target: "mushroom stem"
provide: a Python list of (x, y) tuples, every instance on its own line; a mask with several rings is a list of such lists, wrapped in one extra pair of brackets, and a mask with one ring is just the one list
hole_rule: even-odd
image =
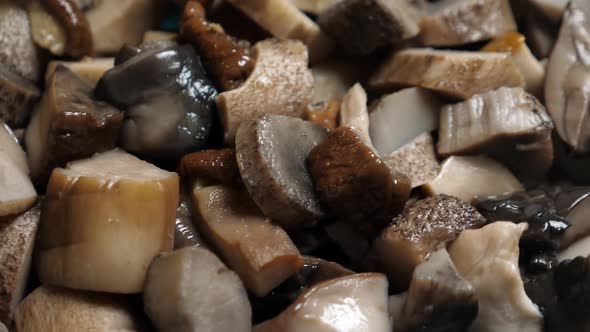
[(90, 30), (90, 26), (83, 12), (78, 7), (74, 1), (70, 0), (48, 0), (42, 2), (50, 13), (66, 28), (68, 36), (66, 50), (67, 48), (67, 53), (74, 57), (93, 56), (94, 52), (92, 35)]

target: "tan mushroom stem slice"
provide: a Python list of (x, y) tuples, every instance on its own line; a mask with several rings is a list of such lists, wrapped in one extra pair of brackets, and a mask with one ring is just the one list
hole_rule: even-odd
[(373, 105), (369, 115), (370, 121), (370, 133), (372, 141), (380, 155), (384, 157), (399, 149), (406, 144), (422, 133), (437, 130), (439, 121), (439, 111), (442, 106), (442, 102), (437, 96), (430, 92), (421, 88), (408, 88), (395, 93), (389, 94), (382, 97)]
[(225, 266), (215, 255), (208, 250), (194, 247), (161, 254), (150, 265), (143, 296), (145, 311), (160, 332), (212, 332), (223, 331), (250, 332), (252, 312), (247, 293), (239, 277)]
[(50, 82), (51, 77), (54, 73), (57, 66), (62, 65), (66, 67), (79, 76), (95, 86), (105, 72), (114, 66), (114, 58), (85, 58), (80, 61), (59, 61), (55, 60), (50, 62), (47, 67), (45, 78), (46, 82)]
[(0, 120), (15, 128), (19, 128), (24, 126), (34, 104), (39, 98), (41, 93), (37, 87), (31, 82), (13, 72), (3, 64), (0, 64)]
[(138, 45), (142, 40), (144, 32), (156, 26), (158, 1), (132, 0), (102, 0), (85, 13), (90, 27), (96, 53), (101, 54), (112, 55), (119, 51), (122, 46), (126, 44), (133, 45)]
[(294, 5), (296, 7), (300, 10), (311, 14), (318, 15), (325, 10), (330, 7), (344, 0), (290, 0)]
[(349, 89), (357, 82), (363, 79), (365, 75), (364, 70), (367, 68), (361, 64), (349, 61), (331, 59), (312, 66), (313, 82), (313, 96), (312, 103), (321, 102), (340, 101)]
[(230, 268), (238, 274), (246, 286), (248, 290), (259, 296), (264, 296), (300, 269), (303, 265), (303, 261), (297, 249), (285, 231), (278, 226), (272, 224), (270, 220), (264, 217), (246, 193), (224, 186), (212, 186), (201, 189), (196, 189), (193, 193), (193, 201), (195, 208), (193, 217), (197, 227), (203, 235), (221, 255)]
[(60, 56), (64, 54), (68, 42), (68, 38), (66, 30), (54, 16), (45, 9), (41, 2), (37, 0), (28, 1), (27, 8), (31, 24), (32, 35), (35, 42), (41, 48), (49, 50), (52, 54)]
[(265, 114), (278, 114), (301, 118), (304, 116), (306, 107), (312, 99), (313, 93), (313, 76), (307, 66), (308, 61), (306, 47), (298, 41), (270, 39), (257, 43), (252, 50), (256, 63), (254, 69), (247, 80), (238, 88), (219, 94), (216, 100), (217, 106), (225, 132), (224, 136), (226, 145), (234, 145), (235, 133), (242, 122), (258, 118)]
[(560, 21), (569, 1), (567, 0), (530, 0), (531, 4), (536, 7), (548, 18), (553, 22), (558, 22)]
[(398, 288), (405, 289), (409, 286), (414, 268), (425, 260), (429, 254), (439, 249), (455, 239), (460, 233), (467, 229), (483, 226), (485, 219), (475, 209), (466, 202), (454, 197), (443, 195), (439, 195), (418, 201), (408, 206), (393, 220), (391, 225), (386, 228), (374, 243), (375, 251), (383, 268)]
[(349, 89), (347, 93), (343, 96), (340, 108), (340, 126), (348, 127), (356, 131), (367, 146), (377, 154), (377, 152), (371, 141), (371, 138), (369, 134), (369, 116), (367, 106), (367, 96), (365, 91), (359, 83), (356, 83), (353, 87)]
[(0, 262), (2, 262), (2, 268), (0, 271), (0, 323), (4, 323), (10, 325), (18, 303), (22, 300), (29, 277), (31, 266), (34, 244), (40, 217), (40, 206), (38, 205), (21, 215), (7, 222), (0, 223)]
[(43, 206), (37, 253), (37, 269), (40, 280), (44, 283), (72, 288), (117, 293), (138, 293), (142, 291), (149, 263), (161, 251), (171, 250), (173, 246), (176, 210), (179, 198), (179, 181), (176, 173), (167, 172), (120, 150), (111, 150), (88, 159), (70, 163), (66, 169), (56, 169), (51, 176)]
[(271, 320), (262, 323), (254, 327), (253, 332), (306, 332), (310, 331), (319, 332), (347, 331), (364, 332), (391, 332), (392, 328), (388, 312), (387, 281), (383, 275), (374, 273), (365, 273), (347, 276), (331, 280), (315, 285), (297, 298), (293, 304), (278, 316)]
[(504, 86), (514, 87), (519, 86), (524, 86), (525, 82), (523, 76), (508, 54), (489, 52), (473, 52), (426, 49), (408, 49), (395, 53), (372, 77), (369, 81), (369, 87), (375, 90), (388, 92), (400, 88), (411, 86), (419, 86), (452, 97), (460, 99), (466, 99), (474, 95)]
[(396, 44), (416, 36), (419, 32), (418, 24), (422, 14), (419, 10), (411, 5), (409, 1), (405, 0), (343, 0), (323, 11), (318, 18), (318, 22), (324, 31), (337, 41), (341, 49), (348, 53), (355, 55), (364, 55), (369, 54), (378, 49)]
[(590, 103), (590, 54), (584, 51), (590, 40), (590, 2), (582, 0), (575, 0), (570, 3), (564, 14), (561, 28), (557, 42), (554, 48), (549, 61), (545, 89), (545, 100), (548, 111), (555, 122), (555, 127), (561, 138), (577, 152), (582, 153), (590, 150), (590, 117), (589, 113)]
[(434, 180), (439, 173), (441, 166), (437, 159), (434, 142), (430, 133), (423, 133), (392, 153), (382, 158), (385, 164), (392, 170), (406, 175), (410, 179), (412, 188), (416, 188)]
[(311, 62), (316, 62), (327, 57), (332, 49), (332, 42), (321, 30), (317, 24), (303, 13), (289, 0), (261, 0), (257, 1), (243, 0), (229, 0), (230, 3), (239, 9), (259, 25), (277, 38), (298, 40), (304, 43), (309, 50)]
[(420, 26), (421, 30), (420, 34), (424, 45), (429, 46), (452, 46), (466, 44), (494, 38), (508, 32), (518, 30), (512, 12), (509, 0), (466, 0), (456, 2), (433, 14), (422, 19)]
[(16, 215), (25, 211), (33, 205), (37, 198), (37, 193), (27, 174), (22, 171), (22, 167), (15, 163), (10, 156), (0, 151), (0, 218), (3, 217)]
[(139, 317), (129, 306), (129, 299), (123, 298), (119, 296), (65, 289), (45, 285), (36, 289), (24, 299), (19, 306), (16, 316), (16, 327), (18, 332), (55, 331), (115, 331), (138, 332), (143, 330)]
[(443, 162), (441, 170), (437, 177), (424, 186), (425, 191), (431, 195), (445, 194), (457, 197), (467, 202), (472, 202), (476, 199), (516, 192), (523, 191), (524, 187), (510, 171), (498, 162), (483, 156), (451, 156)]
[(518, 265), (519, 251), (518, 243), (522, 234), (528, 227), (526, 223), (516, 224), (509, 222), (496, 222), (477, 230), (465, 230), (450, 247), (449, 254), (459, 273), (473, 285), (479, 301), (479, 312), (469, 332), (542, 332), (542, 316), (535, 304), (526, 296)]
[(553, 150), (551, 144), (551, 132), (554, 126), (543, 106), (537, 99), (520, 88), (500, 88), (500, 89), (477, 95), (464, 102), (443, 107), (441, 112), (438, 151), (443, 156), (462, 154), (486, 154), (502, 162), (518, 175), (524, 178), (539, 178), (545, 175), (551, 166), (553, 158)]
[(0, 120), (0, 154), (3, 158), (6, 157), (12, 161), (24, 174), (28, 174), (29, 172), (27, 157), (14, 133), (9, 126), (4, 123)]

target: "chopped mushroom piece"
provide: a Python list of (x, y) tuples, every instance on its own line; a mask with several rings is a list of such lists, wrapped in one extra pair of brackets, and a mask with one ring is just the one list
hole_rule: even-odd
[(4, 123), (0, 119), (0, 157), (9, 159), (21, 170), (23, 174), (28, 175), (29, 173), (29, 169), (27, 161), (27, 157), (14, 133), (9, 126)]
[(112, 150), (87, 159), (69, 163), (66, 169), (58, 168), (52, 173), (43, 205), (37, 252), (37, 269), (39, 278), (43, 283), (79, 289), (118, 293), (138, 293), (142, 291), (149, 263), (159, 252), (173, 249), (176, 210), (178, 205), (179, 181), (176, 173), (167, 172), (120, 150)]
[(553, 22), (558, 22), (560, 21), (569, 1), (570, 0), (530, 0), (531, 4), (536, 7), (548, 18)]
[(464, 102), (443, 107), (441, 112), (438, 151), (443, 156), (462, 154), (486, 154), (500, 161), (510, 168), (516, 175), (526, 179), (538, 179), (545, 175), (553, 163), (553, 149), (551, 141), (551, 135), (553, 124), (544, 107), (537, 99), (520, 88), (501, 88), (480, 95), (476, 95)]
[(319, 258), (308, 256), (303, 257), (305, 264), (304, 268), (307, 266), (312, 268), (312, 272), (307, 281), (308, 286), (310, 287), (322, 282), (342, 277), (349, 276), (355, 274), (353, 271), (348, 269), (337, 263), (329, 261)]
[(143, 35), (142, 43), (150, 42), (155, 41), (177, 41), (179, 34), (177, 33), (164, 31), (154, 30), (147, 30)]
[(0, 332), (9, 332), (8, 330), (4, 324), (0, 322)]
[(392, 327), (388, 312), (387, 281), (383, 275), (372, 273), (365, 273), (337, 278), (317, 284), (298, 297), (294, 303), (278, 316), (254, 327), (253, 332), (306, 332), (310, 331), (319, 332), (347, 331), (364, 332), (392, 332)]
[(338, 126), (340, 111), (340, 103), (334, 101), (329, 102), (321, 102), (313, 103), (308, 106), (306, 110), (306, 119), (311, 122), (318, 124), (327, 129), (333, 130)]
[(545, 90), (545, 99), (548, 111), (555, 123), (556, 130), (561, 138), (577, 153), (590, 152), (590, 94), (589, 90), (590, 82), (590, 55), (586, 51), (590, 38), (590, 2), (583, 0), (573, 0), (566, 9), (562, 22), (559, 37), (549, 60)]
[(190, 201), (187, 197), (183, 197), (177, 209), (176, 218), (176, 225), (174, 237), (174, 248), (175, 250), (187, 247), (207, 247), (200, 235), (197, 231), (192, 220), (192, 215), (190, 205), (191, 205)]
[(339, 2), (344, 0), (290, 0), (299, 10), (315, 15), (320, 15), (323, 11)]
[(371, 141), (371, 138), (369, 132), (369, 116), (367, 106), (367, 96), (365, 91), (359, 83), (356, 83), (353, 87), (349, 89), (347, 93), (343, 96), (340, 108), (340, 126), (348, 127), (354, 130), (368, 147), (377, 154), (377, 152)]
[(18, 332), (58, 331), (116, 331), (137, 332), (145, 330), (140, 319), (140, 315), (130, 308), (129, 299), (113, 295), (72, 290), (43, 285), (36, 289), (23, 300), (19, 306), (16, 315), (16, 327)]
[(92, 156), (94, 153), (106, 151), (115, 147), (118, 136), (118, 132), (123, 120), (123, 116), (121, 112), (108, 104), (94, 100), (92, 96), (92, 88), (89, 84), (65, 67), (58, 65), (52, 78), (48, 83), (38, 111), (33, 116), (26, 133), (26, 143), (31, 174), (37, 184), (44, 186), (53, 168), (65, 166), (67, 162)]
[(441, 168), (436, 155), (434, 142), (430, 133), (423, 133), (415, 138), (411, 141), (390, 154), (382, 158), (385, 164), (392, 170), (404, 174), (410, 179), (412, 188), (416, 188), (432, 181), (437, 177)]
[(564, 233), (560, 241), (560, 246), (563, 250), (576, 241), (590, 235), (590, 188), (586, 187), (582, 187), (563, 191), (558, 194), (556, 200), (557, 208), (566, 219), (571, 226)]
[(499, 196), (503, 194), (523, 191), (524, 189), (522, 185), (518, 180), (507, 168), (495, 161), (483, 156), (452, 156), (445, 160), (442, 165), (441, 170), (437, 177), (425, 185), (425, 191), (432, 195), (445, 194), (457, 197), (467, 202), (472, 202), (476, 199), (491, 196)]
[(35, 102), (37, 101), (41, 94), (39, 90), (33, 83), (11, 71), (4, 65), (0, 63), (0, 120), (16, 128), (22, 127), (28, 118)]
[(476, 319), (470, 328), (470, 332), (542, 332), (542, 316), (538, 309), (526, 295), (518, 267), (519, 250), (518, 245), (521, 234), (528, 228), (526, 223), (516, 224), (509, 222), (496, 222), (477, 230), (465, 230), (450, 247), (449, 254), (459, 273), (473, 285), (479, 302), (479, 311)]
[(240, 186), (242, 182), (237, 164), (235, 152), (230, 149), (224, 149), (222, 150), (205, 150), (188, 154), (181, 159), (178, 172), (183, 177), (187, 177), (188, 179), (203, 178), (214, 181), (218, 183), (234, 186)]
[(485, 219), (471, 206), (466, 202), (454, 197), (443, 195), (439, 195), (418, 201), (406, 207), (381, 234), (374, 244), (376, 253), (383, 268), (396, 287), (405, 290), (409, 286), (414, 268), (424, 261), (431, 253), (439, 249), (455, 239), (459, 234), (467, 229), (480, 227), (485, 223)]
[(194, 247), (161, 254), (150, 264), (143, 296), (145, 310), (160, 332), (216, 332), (221, 331), (250, 332), (252, 327), (251, 322), (251, 309), (247, 294), (239, 277), (225, 266), (215, 255), (208, 250)]
[(295, 228), (299, 226), (313, 224), (323, 217), (324, 213), (315, 194), (312, 179), (307, 168), (306, 161), (310, 152), (327, 137), (327, 130), (319, 125), (299, 119), (278, 115), (266, 115), (256, 121), (249, 121), (242, 124), (239, 129), (236, 138), (236, 152), (238, 164), (243, 181), (253, 199), (265, 215), (285, 228)]
[(63, 65), (79, 76), (93, 85), (96, 85), (105, 72), (112, 68), (114, 65), (114, 58), (84, 58), (80, 61), (63, 61), (55, 60), (50, 62), (47, 66), (45, 77), (45, 82), (50, 82), (52, 76), (59, 65)]
[(349, 61), (330, 59), (331, 60), (317, 64), (312, 67), (313, 81), (313, 102), (327, 102), (335, 100), (340, 101), (350, 88), (357, 82), (364, 80), (365, 72), (367, 68), (362, 64)]
[(310, 58), (310, 62), (317, 62), (325, 58), (332, 50), (332, 42), (324, 33), (317, 24), (294, 6), (290, 0), (260, 0), (256, 1), (244, 0), (229, 0), (230, 3), (239, 9), (259, 25), (277, 38), (298, 40), (304, 43), (309, 50)]
[(272, 39), (259, 42), (253, 47), (252, 52), (256, 64), (248, 79), (239, 88), (221, 93), (216, 99), (217, 107), (225, 132), (224, 136), (226, 145), (234, 145), (236, 132), (242, 122), (256, 119), (266, 114), (278, 114), (296, 117), (304, 117), (306, 106), (311, 102), (313, 93), (313, 78), (311, 72), (307, 67), (307, 51), (304, 45), (297, 41)]
[(452, 46), (466, 44), (491, 39), (499, 36), (507, 32), (516, 31), (517, 27), (512, 12), (509, 0), (466, 0), (462, 1), (454, 1), (443, 9), (423, 18), (420, 24), (420, 35), (425, 46)]
[(0, 322), (10, 326), (17, 306), (20, 302), (25, 294), (25, 289), (28, 281), (32, 263), (33, 249), (40, 217), (40, 204), (21, 215), (9, 221), (4, 222), (0, 222), (0, 262), (2, 262), (2, 268), (0, 271)]
[(17, 160), (13, 160), (11, 156), (0, 148), (0, 220), (3, 217), (16, 215), (25, 211), (33, 205), (37, 198), (37, 193), (30, 180), (27, 173), (23, 171), (22, 167)]
[(193, 201), (195, 209), (193, 215), (197, 227), (205, 238), (214, 246), (228, 264), (241, 278), (248, 290), (259, 296), (267, 295), (270, 291), (294, 274), (302, 267), (303, 261), (297, 249), (283, 229), (271, 223), (269, 219), (264, 217), (246, 193), (224, 186), (210, 186), (200, 189), (196, 188), (193, 192)]
[(486, 52), (447, 51), (430, 49), (407, 49), (395, 53), (372, 77), (369, 81), (369, 87), (375, 90), (388, 92), (401, 88), (416, 85), (452, 97), (460, 99), (466, 99), (474, 95), (504, 86), (514, 87), (525, 85), (524, 79), (518, 68), (511, 59), (509, 54)]
[(41, 48), (49, 50), (52, 54), (60, 56), (64, 54), (68, 37), (67, 36), (65, 28), (58, 21), (43, 5), (42, 1), (36, 0), (32, 0), (27, 2), (27, 10), (31, 23), (32, 37), (36, 44)]

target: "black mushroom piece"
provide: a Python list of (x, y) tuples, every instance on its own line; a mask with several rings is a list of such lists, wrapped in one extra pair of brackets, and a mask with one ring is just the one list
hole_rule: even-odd
[(325, 214), (314, 191), (312, 180), (306, 164), (309, 153), (327, 137), (327, 130), (319, 125), (296, 118), (279, 115), (267, 114), (256, 120), (250, 120), (243, 123), (239, 128), (236, 135), (236, 154), (241, 176), (248, 191), (265, 216), (284, 227), (292, 229), (302, 225), (310, 225), (322, 218)]
[(374, 233), (393, 218), (404, 206), (409, 196), (411, 189), (410, 180), (404, 175), (393, 171), (379, 158), (354, 129), (347, 127), (340, 127), (334, 131), (320, 144), (311, 151), (308, 160), (309, 168), (320, 202), (332, 216), (341, 221), (359, 224), (362, 229), (370, 233)]
[(7, 66), (0, 64), (0, 120), (14, 128), (19, 128), (24, 125), (34, 104), (40, 96), (40, 90), (30, 81), (10, 70)]
[(199, 59), (191, 46), (172, 46), (143, 51), (106, 72), (97, 85), (96, 96), (113, 104), (125, 111), (125, 118), (121, 135), (121, 145), (127, 150), (147, 158), (174, 160), (189, 152), (201, 149), (207, 142), (213, 121), (212, 109), (217, 92), (206, 76)]

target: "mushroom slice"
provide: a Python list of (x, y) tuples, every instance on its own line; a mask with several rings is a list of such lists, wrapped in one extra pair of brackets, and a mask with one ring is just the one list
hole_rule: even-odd
[(11, 71), (4, 65), (0, 63), (0, 120), (16, 128), (22, 127), (25, 123), (35, 102), (37, 101), (41, 93), (37, 87), (33, 83)]
[(387, 272), (390, 279), (395, 282), (395, 286), (405, 289), (409, 286), (414, 268), (424, 261), (429, 254), (437, 250), (456, 238), (464, 230), (482, 226), (486, 220), (471, 206), (466, 202), (454, 197), (443, 195), (439, 195), (421, 200), (406, 207), (381, 234), (374, 243), (375, 250), (383, 269)]
[(11, 216), (16, 215), (25, 211), (33, 205), (37, 198), (37, 194), (27, 174), (23, 172), (21, 167), (12, 160), (10, 156), (0, 150), (0, 217)]
[(389, 94), (382, 97), (373, 105), (369, 115), (370, 123), (369, 129), (371, 138), (376, 149), (382, 157), (387, 156), (400, 148), (422, 133), (432, 131), (438, 129), (439, 115), (439, 111), (442, 106), (442, 102), (437, 96), (426, 90), (419, 88), (408, 88), (395, 93)]
[(307, 67), (307, 51), (303, 44), (296, 41), (271, 39), (257, 43), (252, 50), (256, 63), (254, 68), (248, 79), (238, 88), (219, 94), (216, 100), (218, 109), (225, 132), (224, 136), (226, 145), (233, 145), (238, 128), (243, 121), (256, 119), (265, 114), (278, 114), (296, 117), (304, 117), (305, 109), (312, 99), (313, 93), (313, 78), (311, 72)]
[(352, 128), (359, 136), (367, 146), (377, 154), (377, 152), (372, 143), (369, 133), (369, 117), (367, 107), (367, 96), (365, 91), (359, 83), (356, 83), (343, 97), (340, 109), (340, 125), (343, 126)]
[(470, 330), (474, 332), (484, 331), (489, 332), (542, 332), (542, 315), (534, 304), (526, 295), (518, 268), (519, 250), (518, 244), (522, 233), (528, 228), (526, 223), (516, 224), (509, 222), (496, 222), (477, 230), (465, 230), (450, 247), (449, 254), (459, 273), (473, 285), (479, 302), (479, 312)]
[(564, 14), (558, 39), (549, 60), (545, 89), (545, 100), (548, 111), (555, 122), (556, 129), (560, 137), (578, 153), (590, 151), (590, 118), (589, 114), (590, 102), (590, 56), (586, 51), (590, 42), (590, 2), (583, 0), (573, 0), (569, 5)]
[(343, 60), (329, 59), (331, 60), (317, 64), (312, 67), (313, 81), (313, 103), (320, 102), (340, 101), (350, 88), (357, 82), (363, 80), (366, 68), (361, 64)]
[(534, 56), (529, 49), (525, 42), (525, 37), (517, 32), (509, 32), (497, 38), (485, 46), (481, 51), (490, 52), (506, 52), (510, 53), (512, 59), (523, 75), (526, 84), (525, 89), (529, 92), (540, 98), (543, 96), (543, 90), (545, 78), (545, 68)]
[(290, 332), (303, 332), (308, 331), (321, 332), (344, 331), (367, 332), (391, 332), (392, 328), (388, 312), (387, 281), (383, 275), (375, 273), (363, 273), (334, 279), (315, 285), (297, 298), (293, 304), (278, 316), (254, 327), (253, 332), (273, 332), (277, 331)]
[(37, 253), (37, 269), (39, 278), (43, 283), (79, 289), (118, 293), (137, 293), (142, 292), (148, 265), (159, 252), (172, 249), (173, 245), (176, 211), (178, 204), (179, 181), (177, 174), (165, 171), (120, 150), (112, 150), (87, 159), (69, 163), (66, 169), (55, 169), (50, 178), (43, 206)]
[(248, 290), (259, 296), (265, 296), (273, 289), (299, 270), (303, 264), (301, 256), (285, 231), (278, 226), (272, 224), (270, 220), (264, 217), (246, 193), (224, 186), (210, 186), (200, 189), (196, 188), (193, 192), (193, 201), (195, 209), (193, 216), (197, 227), (205, 238), (214, 246), (228, 264), (241, 278)]
[(503, 194), (524, 191), (523, 187), (516, 177), (507, 169), (502, 165), (491, 159), (481, 156), (452, 156), (444, 161), (440, 172), (436, 178), (425, 185), (425, 190), (431, 195), (445, 194), (457, 197), (467, 202), (472, 202), (478, 198), (483, 198), (493, 196), (499, 196)]
[(53, 168), (65, 166), (67, 162), (88, 157), (97, 152), (101, 152), (114, 148), (118, 137), (118, 132), (123, 120), (122, 113), (108, 104), (94, 100), (92, 96), (93, 91), (90, 85), (64, 66), (58, 66), (52, 78), (48, 83), (39, 109), (29, 125), (25, 139), (27, 148), (31, 173), (36, 182), (44, 186)]
[(553, 124), (544, 107), (537, 99), (520, 88), (500, 88), (500, 89), (477, 95), (464, 102), (443, 107), (441, 112), (438, 151), (443, 156), (462, 154), (486, 154), (502, 162), (518, 175), (528, 179), (537, 179), (545, 175), (551, 166), (553, 159), (553, 150), (551, 142), (551, 135)]
[(19, 332), (54, 331), (142, 331), (142, 324), (138, 316), (129, 306), (129, 299), (123, 298), (116, 295), (111, 295), (72, 290), (43, 285), (36, 289), (23, 300), (19, 306), (16, 315), (16, 327)]
[(452, 46), (466, 44), (490, 39), (511, 31), (516, 31), (517, 27), (512, 12), (509, 0), (468, 0), (464, 1), (457, 1), (445, 7), (441, 10), (423, 18), (420, 24), (420, 35), (425, 46)]
[(40, 47), (49, 50), (52, 54), (60, 56), (64, 54), (68, 38), (65, 30), (56, 19), (45, 9), (40, 1), (35, 0), (27, 3), (27, 9), (31, 23), (32, 36), (36, 44)]
[(145, 311), (160, 332), (190, 332), (195, 331), (209, 332), (224, 331), (251, 332), (251, 309), (247, 293), (238, 276), (230, 270), (212, 253), (205, 249), (192, 247), (161, 254), (150, 264), (143, 297)]
[(355, 223), (361, 223), (363, 228), (368, 227), (370, 232), (376, 231), (402, 209), (409, 196), (411, 188), (409, 179), (405, 175), (398, 173), (393, 173), (387, 166), (363, 141), (359, 134), (353, 129), (346, 127), (340, 127), (334, 131), (321, 143), (312, 150), (308, 158), (309, 169), (320, 201), (332, 215), (344, 221)]
[(518, 68), (511, 59), (509, 54), (485, 52), (445, 51), (425, 48), (427, 49), (407, 49), (396, 53), (369, 79), (369, 87), (375, 90), (387, 92), (400, 88), (416, 85), (455, 98), (466, 99), (474, 95), (504, 86), (514, 87), (519, 86), (524, 86), (524, 79)]
[(465, 331), (476, 317), (478, 310), (478, 301), (473, 287), (470, 283), (460, 276), (451, 260), (447, 251), (443, 248), (431, 254), (426, 261), (417, 266), (414, 271), (409, 289), (405, 295), (401, 309), (394, 317), (395, 332), (424, 331)]
[(590, 236), (586, 236), (572, 243), (564, 249), (558, 253), (557, 258), (559, 262), (562, 262), (568, 260), (574, 259), (580, 256), (586, 256), (590, 255)]
[(7, 158), (13, 162), (21, 171), (23, 174), (28, 175), (29, 171), (26, 154), (23, 150), (17, 138), (14, 133), (9, 126), (4, 123), (0, 119), (0, 155), (3, 158)]
[(18, 304), (22, 299), (25, 293), (25, 288), (29, 279), (29, 275), (31, 268), (33, 249), (40, 217), (40, 205), (37, 205), (28, 211), (12, 220), (0, 223), (0, 261), (3, 265), (0, 274), (0, 322), (10, 325)]
[(303, 13), (289, 0), (262, 0), (254, 2), (247, 0), (229, 0), (230, 3), (239, 9), (259, 25), (277, 38), (298, 40), (304, 43), (309, 50), (310, 58), (312, 62), (316, 62), (327, 57), (332, 49), (332, 42), (321, 30), (317, 24)]
[(342, 49), (349, 53), (360, 55), (369, 54), (379, 48), (391, 45), (416, 36), (419, 32), (418, 23), (422, 14), (406, 0), (343, 0), (322, 12), (318, 18), (319, 25), (333, 38), (337, 41)]
[(248, 121), (241, 125), (236, 136), (236, 153), (238, 164), (243, 181), (253, 199), (265, 215), (283, 227), (292, 228), (305, 224), (313, 224), (324, 215), (314, 191), (312, 180), (307, 168), (306, 161), (310, 152), (327, 137), (327, 130), (321, 126), (295, 118), (278, 115), (266, 115), (256, 121)]
[(179, 169), (179, 174), (184, 177), (195, 179), (196, 178), (204, 178), (218, 183), (236, 186), (241, 186), (241, 179), (234, 150), (229, 149), (224, 149), (220, 150), (205, 150), (188, 154), (181, 159)]
[(84, 79), (93, 85), (96, 85), (105, 72), (112, 68), (114, 65), (114, 58), (84, 58), (80, 61), (61, 61), (55, 60), (48, 63), (44, 81), (49, 82), (56, 69), (58, 65), (62, 65), (66, 67), (83, 79)]
[(392, 153), (382, 158), (383, 162), (392, 170), (404, 174), (410, 179), (412, 188), (416, 188), (434, 180), (439, 173), (441, 166), (437, 159), (434, 142), (432, 136), (428, 133), (423, 133)]
[(531, 0), (531, 4), (536, 7), (548, 18), (553, 22), (558, 22), (560, 21), (569, 1), (567, 0)]

